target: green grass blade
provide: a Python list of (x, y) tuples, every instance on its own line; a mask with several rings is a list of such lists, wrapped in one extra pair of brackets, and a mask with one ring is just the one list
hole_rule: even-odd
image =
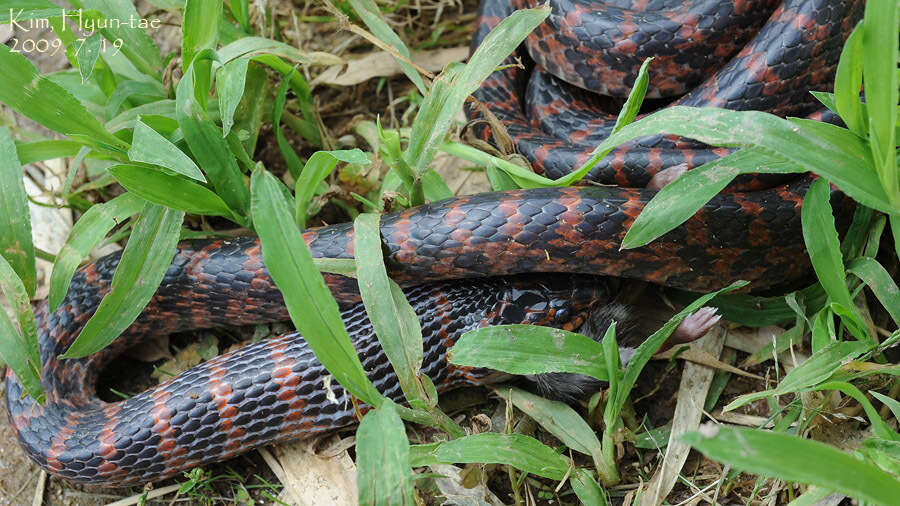
[(869, 119), (869, 132), (872, 150), (885, 192), (895, 205), (900, 205), (900, 190), (898, 184), (896, 150), (896, 136), (898, 93), (898, 31), (900, 31), (900, 9), (896, 0), (871, 0), (866, 2), (865, 15), (863, 22), (864, 30), (862, 45), (862, 58), (867, 108)]
[(0, 223), (0, 254), (12, 267), (30, 295), (34, 294), (36, 283), (35, 253), (32, 239), (32, 230), (26, 192), (22, 178), (23, 174), (21, 165), (18, 159), (15, 145), (7, 127), (0, 127), (0, 215), (5, 217)]
[[(262, 55), (279, 56), (300, 64), (320, 63), (327, 64), (340, 64), (344, 61), (335, 57), (334, 61), (315, 61), (308, 55), (285, 43), (262, 37), (244, 37), (221, 47), (218, 51), (223, 64), (242, 57), (253, 57)], [(285, 64), (286, 68), (290, 69), (292, 65)]]
[(294, 68), (278, 57), (270, 54), (255, 56), (253, 60), (264, 64), (281, 73), (284, 78), (289, 80), (291, 88), (297, 96), (297, 103), (303, 115), (303, 120), (292, 127), (314, 146), (322, 146), (321, 132), (319, 132), (314, 110), (315, 108), (310, 87), (301, 73), (296, 72)]
[(717, 291), (699, 297), (670, 319), (658, 330), (649, 337), (638, 347), (626, 366), (621, 382), (614, 399), (610, 399), (617, 407), (615, 412), (619, 414), (634, 386), (640, 373), (651, 358), (655, 354), (684, 318), (704, 306), (715, 297), (743, 287), (748, 284), (743, 281), (738, 281)]
[(193, 160), (168, 140), (142, 121), (138, 121), (135, 125), (132, 143), (128, 153), (130, 160), (165, 167), (179, 174), (203, 183), (207, 182), (202, 172)]
[(856, 338), (874, 345), (853, 302), (846, 284), (846, 275), (840, 248), (840, 243), (835, 226), (832, 208), (830, 202), (830, 186), (826, 180), (818, 179), (812, 185), (805, 196), (801, 212), (802, 232), (810, 260), (819, 281), (832, 301), (840, 305), (849, 317), (841, 319)]
[(537, 326), (517, 324), (487, 327), (467, 332), (458, 341), (448, 354), (448, 361), (454, 365), (489, 368), (519, 375), (553, 372), (567, 372), (584, 374), (602, 380), (608, 379), (601, 345), (588, 337), (563, 330)]
[(369, 412), (362, 420), (356, 434), (357, 442), (357, 453), (359, 505), (414, 505), (412, 475), (409, 463), (410, 459), (409, 442), (401, 419), (393, 402), (386, 399), (378, 409)]
[(338, 162), (352, 163), (364, 166), (371, 163), (367, 154), (358, 149), (350, 150), (316, 151), (309, 159), (301, 171), (295, 187), (295, 216), (298, 226), (302, 228), (306, 228), (306, 220), (309, 206), (319, 185), (333, 170)]
[(895, 504), (900, 494), (900, 481), (874, 466), (822, 443), (780, 433), (724, 426), (712, 427), (707, 433), (695, 432), (686, 434), (681, 438), (706, 456), (742, 470), (791, 481), (816, 485), (877, 504), (888, 506)]
[(893, 415), (897, 420), (900, 420), (900, 401), (897, 400), (877, 392), (869, 390), (869, 393), (882, 402), (886, 406), (887, 406)]
[(235, 216), (224, 201), (214, 193), (203, 186), (180, 177), (168, 174), (156, 169), (136, 165), (122, 164), (113, 166), (107, 169), (123, 187), (142, 198), (154, 203), (193, 214), (223, 216), (239, 223), (241, 220)]
[(194, 99), (193, 67), (191, 67), (178, 84), (176, 94), (176, 116), (187, 143), (194, 157), (203, 168), (209, 180), (213, 185), (218, 195), (239, 215), (247, 216), (249, 212), (250, 193), (235, 156), (231, 151), (219, 128), (208, 119), (198, 103)]
[[(215, 49), (218, 38), (218, 34), (222, 13), (223, 4), (222, 0), (186, 0), (182, 25), (182, 68), (186, 71), (194, 61), (194, 57), (204, 49)], [(208, 78), (208, 76), (194, 76), (199, 80)], [(208, 72), (210, 66), (206, 66), (204, 70)], [(198, 72), (202, 67), (197, 67)]]
[(19, 23), (28, 26), (24, 22), (33, 19), (41, 19), (60, 15), (60, 7), (47, 0), (0, 0), (0, 25), (14, 23)]
[(319, 360), (348, 392), (374, 406), (378, 406), (383, 398), (367, 377), (342, 321), (337, 304), (313, 262), (311, 254), (294, 222), (291, 218), (291, 210), (277, 180), (272, 175), (260, 168), (253, 172), (251, 180), (253, 220), (262, 243), (262, 250), (267, 269), (282, 292), (292, 320)]
[[(455, 118), (467, 96), (474, 92), (483, 80), (487, 78), (524, 39), (537, 26), (550, 14), (549, 5), (535, 9), (518, 10), (505, 19), (487, 35), (484, 41), (473, 54), (463, 69), (452, 65), (435, 81), (431, 92), (425, 98), (412, 126), (412, 133), (404, 157), (409, 165), (417, 173), (422, 173), (431, 162), (438, 148), (443, 142)], [(444, 86), (439, 87), (439, 82), (444, 82)]]
[(549, 400), (516, 387), (508, 387), (502, 386), (494, 389), (496, 394), (512, 403), (544, 428), (571, 449), (589, 456), (600, 455), (601, 444), (594, 431), (580, 415), (568, 405), (562, 402)]
[(649, 76), (648, 69), (653, 57), (650, 57), (645, 59), (640, 68), (638, 75), (630, 92), (618, 115), (612, 131), (614, 133), (618, 131), (623, 127), (632, 123), (637, 116), (639, 112), (649, 84)]
[(729, 147), (752, 148), (771, 157), (796, 164), (798, 172), (810, 171), (832, 181), (843, 191), (862, 204), (886, 212), (895, 212), (893, 205), (882, 187), (875, 171), (868, 167), (860, 167), (858, 158), (848, 155), (845, 151), (798, 127), (792, 122), (767, 113), (755, 111), (733, 111), (715, 108), (696, 108), (674, 106), (662, 110), (624, 127), (601, 143), (595, 150), (596, 154), (580, 171), (590, 169), (611, 148), (639, 137), (664, 133), (688, 137), (712, 145)]
[(20, 163), (24, 165), (35, 162), (67, 157), (71, 158), (76, 156), (81, 148), (81, 144), (68, 140), (47, 140), (45, 141), (24, 142), (16, 144), (16, 152)]
[(850, 383), (841, 381), (831, 381), (816, 386), (809, 390), (820, 391), (839, 391), (851, 397), (859, 403), (863, 408), (876, 436), (882, 439), (896, 441), (900, 442), (900, 434), (895, 433), (887, 423), (882, 419), (880, 415), (863, 392)]
[(82, 5), (86, 8), (96, 12), (95, 14), (84, 11), (85, 16), (90, 16), (99, 26), (103, 26), (103, 22), (109, 19), (120, 19), (121, 23), (105, 23), (107, 27), (99, 30), (108, 41), (122, 40), (121, 52), (142, 74), (160, 80), (163, 67), (163, 61), (158, 49), (153, 41), (137, 21), (131, 26), (128, 20), (140, 20), (141, 16), (138, 12), (133, 2), (125, 0), (83, 0), (72, 2), (76, 7)]
[(843, 362), (856, 358), (868, 349), (867, 345), (858, 341), (837, 341), (830, 344), (816, 353), (810, 358), (789, 372), (782, 380), (775, 389), (742, 395), (724, 407), (723, 412), (731, 411), (759, 399), (796, 392), (818, 384), (827, 379), (840, 369)]
[(112, 280), (110, 292), (106, 294), (94, 314), (85, 325), (74, 342), (62, 357), (67, 358), (79, 358), (104, 348), (132, 324), (155, 293), (174, 256), (184, 213), (147, 202), (136, 223)]
[(846, 129), (829, 123), (803, 118), (788, 118), (787, 121), (799, 127), (806, 133), (827, 143), (853, 159), (861, 167), (871, 167), (875, 165), (868, 145), (865, 140)]
[(107, 202), (95, 205), (88, 209), (80, 219), (74, 225), (65, 243), (56, 256), (50, 280), (50, 289), (49, 302), (51, 311), (56, 310), (64, 298), (73, 275), (79, 264), (90, 252), (114, 227), (133, 215), (139, 213), (145, 204), (144, 200), (131, 193), (125, 193)]
[(900, 442), (896, 441), (888, 441), (876, 438), (870, 438), (862, 443), (857, 452), (882, 469), (896, 476), (900, 476)]
[(519, 470), (555, 480), (562, 480), (570, 468), (568, 461), (549, 447), (531, 437), (519, 434), (501, 434), (486, 432), (444, 442), (433, 452), (439, 461), (445, 463), (495, 463), (511, 465)]
[(52, 81), (40, 75), (36, 68), (21, 54), (12, 52), (7, 46), (0, 44), (0, 68), (4, 68), (4, 82), (0, 89), (0, 101), (19, 113), (50, 129), (65, 135), (80, 134), (122, 150), (127, 149), (127, 144), (110, 134), (96, 118), (76, 99), (66, 90)]
[(139, 96), (152, 97), (158, 99), (166, 99), (165, 90), (161, 83), (155, 82), (136, 81), (128, 80), (120, 83), (105, 102), (105, 116), (108, 120), (114, 118), (119, 112), (125, 101), (132, 97)]
[(354, 250), (360, 294), (375, 332), (397, 375), (400, 386), (411, 405), (433, 407), (438, 399), (429, 397), (418, 380), (423, 359), (422, 333), (418, 317), (398, 285), (388, 277), (383, 256), (380, 229), (380, 214), (362, 213), (354, 221)]
[(894, 320), (895, 325), (900, 325), (900, 290), (885, 268), (874, 259), (867, 257), (862, 257), (854, 260), (848, 267), (848, 272), (860, 278), (872, 291)]
[[(373, 0), (348, 0), (349, 4), (370, 30), (378, 39), (396, 50), (408, 59), (411, 59), (410, 52), (402, 40), (384, 20), (378, 7)], [(428, 90), (417, 70), (410, 64), (398, 58), (394, 58), (406, 75), (422, 95), (426, 94)]]
[(249, 10), (249, 0), (236, 0), (229, 2), (229, 9), (233, 16), (245, 33), (251, 33)]
[(680, 225), (692, 216), (706, 203), (725, 188), (732, 179), (738, 175), (749, 173), (779, 173), (792, 172), (796, 170), (792, 165), (753, 150), (742, 150), (717, 160), (690, 170), (661, 189), (645, 207), (629, 229), (622, 243), (622, 250), (643, 246)]
[(276, 94), (272, 110), (272, 127), (276, 136), (276, 142), (288, 167), (289, 172), (294, 179), (296, 181), (302, 171), (303, 163), (284, 134), (281, 123), (282, 115), (285, 109), (285, 104), (287, 92), (290, 84), (290, 79), (296, 72), (296, 68), (293, 68), (290, 74), (283, 79)]
[(24, 285), (6, 260), (0, 255), (0, 287), (10, 305), (14, 307), (19, 326), (19, 330), (15, 327), (4, 309), (0, 308), (0, 356), (13, 371), (23, 385), (26, 393), (42, 404), (44, 400), (44, 393), (41, 387), (40, 376), (41, 367), (35, 320), (29, 298)]
[(588, 471), (582, 468), (577, 468), (572, 471), (570, 479), (570, 483), (574, 492), (581, 502), (583, 504), (587, 506), (605, 506), (608, 504), (605, 493), (602, 488)]

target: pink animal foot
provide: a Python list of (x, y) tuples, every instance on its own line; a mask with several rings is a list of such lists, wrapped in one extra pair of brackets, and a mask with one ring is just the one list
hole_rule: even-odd
[(717, 314), (717, 309), (712, 307), (703, 307), (685, 318), (679, 325), (665, 343), (663, 350), (677, 344), (687, 343), (698, 339), (707, 333), (714, 325), (720, 321), (721, 315)]

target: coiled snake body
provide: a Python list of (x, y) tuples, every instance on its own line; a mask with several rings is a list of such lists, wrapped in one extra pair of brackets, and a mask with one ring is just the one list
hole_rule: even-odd
[[(127, 346), (149, 336), (197, 328), (286, 320), (285, 304), (265, 268), (256, 238), (223, 241), (188, 241), (180, 244), (160, 289), (136, 321), (108, 350), (80, 360), (58, 360), (107, 292), (119, 257), (113, 254), (77, 271), (62, 306), (50, 314), (45, 303), (37, 310), (46, 403), (42, 407), (23, 395), (22, 384), (9, 372), (6, 391), (10, 419), (26, 452), (46, 470), (71, 481), (106, 486), (118, 486), (162, 479), (190, 466), (221, 460), (273, 441), (307, 436), (355, 423), (353, 407), (340, 385), (326, 382), (327, 373), (296, 333), (271, 339), (210, 360), (159, 386), (118, 403), (99, 401), (94, 390), (99, 368)], [(559, 188), (492, 193), (446, 200), (382, 217), (382, 240), (389, 272), (403, 286), (422, 323), (425, 348), (424, 370), (440, 389), (490, 380), (490, 371), (449, 367), (445, 353), (465, 330), (498, 323), (539, 323), (575, 330), (591, 307), (608, 296), (604, 276), (624, 276), (697, 291), (709, 290), (743, 278), (759, 290), (802, 278), (809, 273), (799, 223), (800, 202), (810, 180), (804, 179), (774, 189), (720, 194), (684, 224), (646, 247), (619, 252), (622, 237), (653, 191), (606, 187)], [(832, 77), (838, 49), (861, 13), (861, 1), (787, 0), (765, 20), (752, 9), (774, 7), (766, 0), (759, 7), (737, 2), (701, 2), (706, 12), (724, 12), (740, 26), (723, 38), (733, 43), (727, 51), (705, 29), (718, 24), (673, 0), (646, 3), (646, 24), (636, 23), (639, 12), (609, 4), (603, 33), (621, 31), (627, 38), (610, 46), (624, 54), (650, 39), (670, 41), (656, 52), (672, 54), (662, 61), (653, 95), (680, 93), (703, 80), (672, 70), (701, 68), (699, 76), (719, 65), (700, 52), (735, 52), (746, 41), (746, 48), (687, 96), (709, 98), (708, 104), (734, 106), (728, 92), (746, 95), (745, 107), (795, 114), (813, 109), (800, 104), (809, 88), (825, 88)], [(609, 127), (581, 92), (565, 87), (538, 66), (529, 65), (534, 74), (513, 67), (494, 74), (476, 94), (504, 121), (519, 150), (551, 177), (572, 169)], [(578, 51), (553, 51), (572, 37), (604, 42), (583, 6), (557, 2), (553, 19), (531, 39), (530, 51), (550, 73), (572, 64), (586, 86), (611, 94), (636, 73), (621, 55), (587, 57)], [(696, 165), (723, 153), (681, 139), (657, 138), (620, 148), (591, 174), (595, 180), (642, 184), (657, 170), (684, 160)], [(388, 397), (402, 399), (394, 372), (377, 343), (351, 279), (326, 274), (326, 280), (341, 304), (344, 320), (370, 378)], [(352, 228), (345, 223), (309, 231), (304, 236), (315, 257), (352, 258)], [(513, 7), (490, 0), (484, 2), (474, 44)], [(678, 24), (696, 18), (698, 28), (665, 23), (679, 11)], [(695, 41), (690, 53), (682, 54), (679, 34)], [(564, 273), (554, 276), (490, 277), (547, 272)], [(588, 107), (567, 110), (557, 99)], [(834, 193), (833, 206), (845, 205), (843, 195)], [(601, 74), (625, 77), (612, 82)], [(527, 102), (526, 95), (549, 98)], [(754, 88), (752, 76), (766, 82)]]

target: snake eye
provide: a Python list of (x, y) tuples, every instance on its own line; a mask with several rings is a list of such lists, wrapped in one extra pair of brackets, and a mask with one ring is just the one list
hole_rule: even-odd
[(556, 323), (566, 323), (570, 320), (571, 312), (567, 307), (563, 307), (556, 310), (554, 315), (554, 319)]

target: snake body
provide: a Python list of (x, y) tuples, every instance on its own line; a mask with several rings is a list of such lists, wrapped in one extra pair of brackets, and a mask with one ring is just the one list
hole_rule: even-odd
[[(328, 375), (297, 333), (263, 341), (204, 363), (156, 387), (121, 402), (105, 403), (94, 392), (99, 368), (128, 346), (147, 337), (192, 329), (285, 320), (288, 316), (281, 295), (265, 268), (258, 239), (181, 242), (160, 288), (133, 325), (106, 350), (81, 360), (61, 360), (56, 357), (69, 346), (109, 289), (119, 254), (110, 255), (78, 270), (60, 307), (51, 313), (44, 302), (37, 310), (45, 405), (35, 404), (11, 372), (6, 379), (9, 417), (25, 450), (41, 467), (67, 480), (102, 486), (120, 486), (162, 479), (194, 465), (225, 459), (260, 445), (291, 438), (301, 438), (355, 423), (356, 415), (346, 393)], [(710, 290), (743, 278), (760, 290), (805, 278), (809, 269), (802, 241), (799, 211), (809, 178), (770, 189), (719, 194), (684, 224), (645, 247), (618, 251), (625, 232), (654, 191), (614, 187), (555, 188), (491, 193), (451, 199), (383, 216), (382, 245), (390, 276), (401, 283), (422, 324), (425, 353), (423, 368), (441, 391), (465, 383), (482, 383), (494, 378), (490, 371), (450, 367), (445, 354), (464, 331), (496, 323), (534, 323), (576, 329), (589, 309), (609, 295), (603, 276), (623, 276), (696, 291)], [(574, 167), (585, 147), (551, 127), (554, 137), (543, 130), (550, 116), (528, 119), (523, 95), (528, 87), (524, 70), (508, 69), (494, 73), (477, 94), (506, 124), (519, 149), (549, 176)], [(748, 21), (741, 32), (749, 47), (777, 48), (781, 41), (819, 37), (838, 48), (862, 2), (789, 1), (776, 8), (755, 37), (756, 18), (740, 12), (730, 17)], [(384, 394), (402, 401), (395, 374), (373, 335), (353, 279), (326, 274), (326, 281), (341, 305), (343, 319), (370, 378)], [(591, 176), (602, 182), (607, 174), (631, 183), (631, 166), (644, 164), (651, 173), (670, 162), (687, 159), (699, 163), (707, 158), (692, 151), (722, 154), (685, 140), (662, 138), (620, 149)], [(353, 226), (340, 224), (307, 231), (303, 236), (315, 257), (353, 258)], [(489, 0), (483, 4), (475, 43), (513, 6)], [(805, 17), (790, 23), (788, 13), (808, 3), (831, 6), (826, 15), (815, 14), (813, 32)], [(798, 80), (804, 87), (831, 80), (836, 55), (828, 51), (818, 80)], [(762, 65), (741, 59), (742, 51), (715, 76), (732, 67), (753, 74)], [(631, 31), (632, 17), (623, 15), (607, 22)], [(718, 76), (715, 94), (743, 84), (728, 85)], [(847, 208), (844, 196), (835, 191), (832, 206)], [(671, 11), (681, 4), (671, 1), (658, 3)], [(583, 20), (577, 7), (566, 19)], [(554, 78), (537, 78), (560, 88)], [(736, 2), (731, 10), (742, 11), (743, 3)], [(545, 51), (538, 42), (531, 54)], [(654, 94), (669, 93), (662, 84)], [(697, 77), (682, 79), (690, 87)], [(767, 105), (750, 99), (751, 107)]]

